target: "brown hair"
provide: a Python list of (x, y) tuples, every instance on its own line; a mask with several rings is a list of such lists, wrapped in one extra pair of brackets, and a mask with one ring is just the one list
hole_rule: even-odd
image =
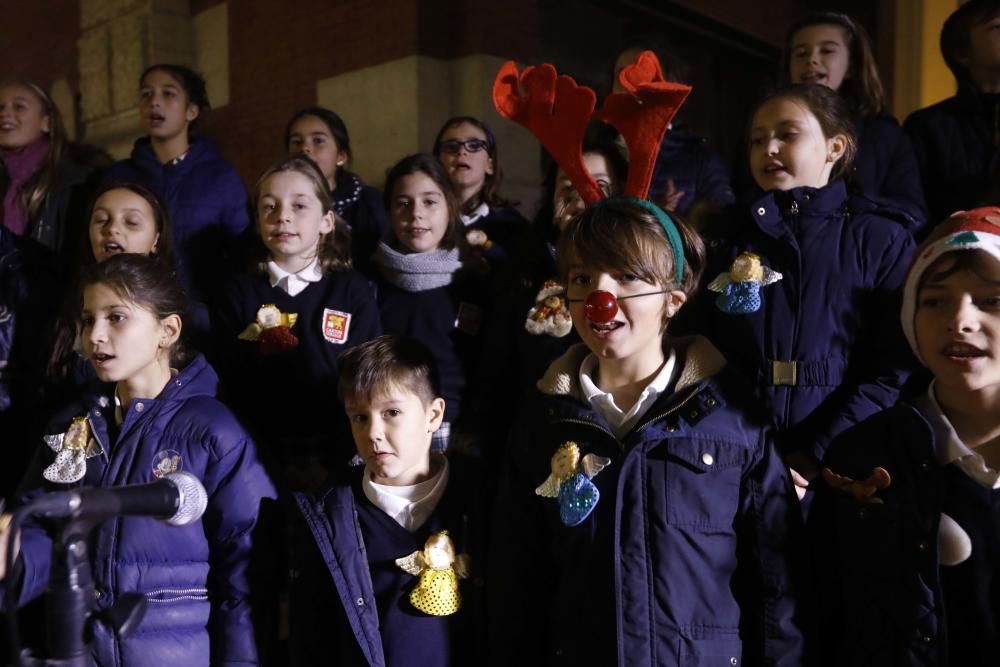
[(791, 25), (786, 33), (779, 80), (786, 84), (791, 83), (790, 75), (793, 40), (796, 33), (805, 28), (820, 25), (836, 26), (842, 30), (848, 51), (848, 69), (838, 92), (844, 97), (852, 113), (859, 118), (881, 113), (886, 110), (886, 96), (878, 72), (877, 64), (872, 51), (870, 38), (864, 28), (850, 17), (844, 14), (835, 12), (819, 12), (805, 16)]
[(1000, 12), (1000, 0), (970, 0), (959, 7), (945, 20), (940, 37), (940, 49), (946, 63), (960, 84), (973, 84), (968, 68), (958, 60), (969, 52), (971, 31), (975, 26), (991, 22)]
[[(61, 114), (49, 95), (38, 85), (26, 79), (20, 78), (9, 78), (0, 82), (0, 88), (19, 86), (29, 90), (37, 99), (42, 106), (43, 114), (49, 116), (48, 153), (42, 165), (23, 187), (19, 196), (20, 202), (26, 212), (29, 221), (35, 221), (55, 182), (59, 163), (64, 155), (66, 138)], [(0, 162), (0, 194), (5, 192), (9, 184), (9, 178), (1, 160)]]
[(363, 397), (369, 400), (385, 392), (392, 387), (400, 387), (418, 396), (425, 406), (441, 395), (438, 371), (431, 352), (424, 344), (413, 338), (390, 335), (383, 335), (348, 350), (339, 357), (338, 393), (342, 401), (356, 397)]
[(812, 115), (817, 119), (824, 137), (828, 139), (839, 134), (845, 137), (846, 143), (844, 153), (831, 169), (830, 182), (849, 175), (852, 171), (857, 150), (857, 140), (852, 117), (842, 96), (826, 86), (805, 84), (792, 84), (765, 95), (754, 107), (750, 115), (750, 126), (758, 112), (765, 104), (778, 99), (788, 99), (800, 101)]
[[(323, 214), (330, 213), (336, 216), (333, 233), (323, 235), (319, 241), (317, 252), (321, 270), (325, 273), (352, 269), (352, 262), (350, 252), (351, 239), (347, 223), (334, 212), (332, 197), (325, 177), (316, 163), (305, 155), (293, 155), (280, 160), (267, 169), (258, 180), (255, 186), (253, 195), (254, 215), (259, 227), (259, 208), (262, 188), (266, 180), (278, 173), (293, 172), (303, 175), (310, 181), (315, 195), (320, 203)], [(257, 252), (255, 254), (258, 261), (269, 257), (266, 247), (258, 234)]]
[(494, 134), (487, 125), (475, 117), (467, 116), (456, 116), (447, 120), (438, 133), (434, 142), (434, 157), (440, 157), (440, 147), (445, 131), (463, 124), (470, 124), (483, 132), (486, 138), (487, 152), (493, 163), (493, 174), (486, 174), (483, 185), (478, 195), (469, 202), (465, 212), (470, 214), (482, 201), (492, 208), (507, 207), (515, 204), (499, 195), (499, 188), (502, 178), (502, 170), (499, 163), (498, 148)]
[[(970, 272), (985, 283), (996, 286), (1000, 286), (1000, 281), (995, 276), (998, 271), (995, 266), (997, 259), (985, 251), (974, 249), (966, 249), (945, 253), (923, 271), (918, 284), (918, 293), (927, 285), (940, 282), (959, 272)], [(992, 276), (988, 268), (994, 264)]]
[(587, 209), (571, 222), (559, 237), (557, 253), (560, 273), (565, 282), (571, 265), (577, 262), (590, 266), (627, 271), (652, 284), (681, 290), (689, 297), (693, 295), (698, 285), (705, 262), (705, 250), (701, 238), (673, 213), (669, 215), (680, 234), (684, 252), (683, 278), (680, 285), (676, 285), (676, 265), (672, 247), (667, 234), (657, 216), (643, 207), (622, 198), (609, 200)]
[[(187, 305), (184, 291), (177, 281), (171, 268), (155, 258), (136, 254), (122, 254), (111, 257), (104, 262), (87, 267), (82, 274), (79, 291), (81, 295), (88, 286), (104, 284), (122, 298), (150, 312), (158, 321), (170, 315), (176, 315), (183, 321)], [(170, 365), (180, 368), (188, 359), (188, 353), (179, 339), (170, 349)]]
[[(420, 173), (431, 179), (443, 193), (448, 212), (448, 225), (439, 247), (445, 250), (451, 250), (460, 246), (463, 227), (460, 216), (460, 206), (451, 181), (444, 167), (434, 156), (426, 154), (413, 154), (402, 159), (388, 170), (384, 190), (384, 203), (390, 219), (395, 186), (403, 177)], [(396, 250), (403, 250), (394, 233), (389, 240), (389, 246)]]

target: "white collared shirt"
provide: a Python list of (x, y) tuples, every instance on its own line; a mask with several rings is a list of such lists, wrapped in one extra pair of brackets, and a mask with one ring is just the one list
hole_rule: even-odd
[(469, 214), (459, 214), (464, 226), (469, 226), (480, 219), (486, 217), (490, 211), (489, 205), (484, 202)]
[(318, 258), (308, 266), (296, 273), (291, 273), (283, 269), (272, 260), (266, 264), (271, 287), (278, 287), (291, 296), (295, 296), (300, 293), (311, 283), (315, 283), (322, 279), (323, 275)]
[(677, 359), (671, 349), (661, 369), (653, 379), (643, 390), (636, 402), (626, 414), (615, 404), (613, 395), (600, 389), (593, 378), (597, 370), (597, 358), (592, 354), (587, 355), (580, 367), (579, 376), (582, 391), (590, 404), (610, 425), (615, 436), (620, 439), (630, 430), (655, 402), (661, 393), (669, 386)]
[(431, 453), (432, 467), (438, 467), (438, 472), (428, 479), (415, 485), (405, 486), (392, 486), (379, 484), (372, 481), (372, 472), (366, 467), (363, 475), (362, 488), (367, 498), (401, 526), (411, 532), (418, 530), (429, 518), (435, 509), (447, 486), (449, 474), (448, 459), (439, 453)]
[(982, 456), (969, 447), (962, 441), (948, 418), (943, 412), (934, 395), (935, 383), (932, 381), (927, 393), (917, 399), (916, 404), (920, 411), (930, 424), (934, 433), (934, 443), (937, 460), (943, 465), (954, 464), (965, 474), (979, 484), (990, 489), (1000, 488), (1000, 472), (989, 467)]

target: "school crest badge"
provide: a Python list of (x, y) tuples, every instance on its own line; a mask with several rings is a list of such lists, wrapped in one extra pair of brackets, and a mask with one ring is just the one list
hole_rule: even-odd
[(334, 344), (343, 344), (347, 342), (349, 333), (350, 322), (352, 317), (350, 313), (329, 309), (324, 309), (322, 324), (322, 332), (325, 339)]
[(159, 478), (172, 473), (180, 471), (183, 469), (181, 454), (175, 450), (168, 449), (157, 452), (153, 457), (152, 472), (155, 478)]

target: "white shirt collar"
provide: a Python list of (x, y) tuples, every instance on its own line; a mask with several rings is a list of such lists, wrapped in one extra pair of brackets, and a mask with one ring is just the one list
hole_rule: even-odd
[(366, 467), (363, 474), (362, 487), (367, 498), (401, 526), (411, 532), (418, 530), (428, 519), (435, 509), (447, 486), (449, 475), (449, 468), (447, 458), (439, 453), (431, 453), (432, 465), (438, 467), (438, 471), (430, 478), (417, 484), (408, 486), (392, 486), (379, 484), (372, 481), (371, 471)]
[(285, 271), (272, 260), (268, 261), (266, 265), (271, 287), (278, 287), (291, 296), (295, 296), (301, 292), (311, 283), (315, 283), (322, 279), (323, 275), (317, 258), (308, 266), (296, 273)]
[(935, 397), (935, 383), (932, 381), (926, 393), (918, 398), (916, 402), (917, 407), (930, 424), (934, 433), (934, 447), (937, 460), (942, 465), (954, 464), (969, 477), (984, 487), (995, 489), (1000, 487), (1000, 472), (987, 466), (983, 457), (965, 444), (959, 436), (948, 418), (943, 412)]
[(670, 384), (676, 363), (676, 356), (671, 349), (661, 369), (653, 379), (643, 390), (636, 402), (626, 414), (615, 403), (612, 394), (601, 390), (593, 379), (597, 369), (597, 358), (590, 353), (582, 362), (579, 373), (579, 381), (584, 395), (593, 408), (605, 418), (617, 438), (622, 438), (652, 406), (660, 395)]
[(490, 208), (486, 202), (483, 202), (469, 214), (461, 214), (460, 216), (464, 226), (468, 226), (480, 219), (487, 216), (489, 214)]

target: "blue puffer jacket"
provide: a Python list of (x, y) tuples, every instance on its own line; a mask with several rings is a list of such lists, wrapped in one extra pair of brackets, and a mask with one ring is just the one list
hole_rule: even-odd
[[(801, 524), (786, 470), (767, 438), (766, 418), (738, 377), (724, 369), (725, 361), (705, 338), (672, 339), (679, 369), (675, 386), (667, 390), (620, 442), (581, 394), (577, 373), (589, 350), (579, 344), (554, 363), (538, 385), (537, 400), (520, 416), (511, 439), (492, 524), (488, 589), (491, 664), (506, 665), (800, 665), (804, 648), (793, 592), (796, 588), (791, 563), (801, 561)], [(611, 459), (610, 464), (591, 479), (601, 495), (592, 513), (574, 528), (562, 524), (558, 500), (539, 496), (534, 490), (548, 478), (552, 454), (566, 441), (576, 441), (582, 456), (593, 454)]]
[[(132, 636), (120, 641), (96, 625), (93, 647), (95, 663), (103, 666), (226, 665), (258, 665), (251, 610), (251, 549), (263, 504), (275, 497), (275, 489), (256, 458), (254, 446), (231, 413), (214, 398), (218, 377), (201, 355), (177, 374), (157, 398), (133, 400), (115, 440), (110, 439), (108, 420), (114, 416), (114, 386), (106, 385), (53, 420), (49, 433), (64, 433), (74, 416), (86, 416), (101, 452), (87, 461), (86, 475), (78, 485), (106, 487), (150, 483), (167, 467), (190, 472), (201, 480), (208, 494), (208, 507), (201, 520), (180, 528), (146, 517), (129, 517), (107, 520), (92, 534), (90, 547), (99, 608), (106, 609), (123, 593), (140, 592), (149, 599), (146, 615)], [(51, 541), (37, 525), (25, 530), (22, 546), (24, 573), (21, 604), (43, 593), (49, 576)], [(55, 453), (45, 446), (38, 469), (30, 472), (24, 484), (44, 485), (34, 493), (68, 487), (44, 481), (40, 469), (54, 460)]]
[(664, 194), (668, 179), (672, 179), (675, 189), (684, 192), (677, 206), (677, 212), (683, 216), (687, 215), (695, 202), (703, 200), (722, 205), (733, 204), (735, 198), (728, 171), (722, 159), (708, 148), (704, 138), (685, 128), (670, 128), (666, 133), (661, 144), (650, 185), (650, 198), (654, 199)]
[(745, 251), (758, 255), (763, 265), (782, 274), (781, 280), (759, 289), (761, 304), (755, 312), (734, 315), (719, 309), (720, 294), (703, 287), (692, 303), (682, 309), (674, 330), (707, 335), (726, 357), (753, 382), (764, 403), (769, 406), (783, 452), (799, 451), (820, 461), (831, 439), (844, 429), (893, 404), (914, 363), (899, 323), (899, 294), (915, 242), (905, 226), (883, 217), (890, 212), (867, 199), (848, 197), (842, 180), (820, 189), (804, 188), (769, 193), (752, 205), (750, 219), (737, 211), (735, 234), (720, 241), (703, 277), (707, 284), (729, 269), (734, 258)]
[[(866, 479), (877, 465), (886, 469), (892, 479), (888, 488), (878, 492), (881, 504), (861, 504), (846, 493), (820, 486), (809, 514), (809, 532), (815, 560), (822, 621), (824, 665), (880, 666), (887, 665), (972, 667), (997, 664), (1000, 641), (996, 630), (1000, 599), (996, 584), (997, 554), (996, 525), (1000, 492), (979, 486), (952, 465), (938, 464), (933, 428), (916, 406), (903, 401), (846, 432), (832, 444), (825, 463), (835, 472), (859, 480)], [(971, 533), (972, 555), (960, 564), (942, 567), (938, 545), (939, 523), (943, 511), (961, 524), (970, 516), (992, 515), (992, 528), (983, 539)]]
[(997, 172), (997, 129), (1000, 125), (1000, 119), (997, 115), (998, 97), (978, 94), (971, 86), (963, 85), (955, 96), (912, 114), (905, 120), (905, 128), (912, 140), (930, 214), (931, 223), (936, 224), (958, 210), (966, 210), (980, 206), (1000, 203), (995, 183)]
[(233, 255), (237, 252), (238, 239), (250, 226), (248, 195), (239, 174), (221, 155), (214, 143), (206, 139), (194, 139), (186, 156), (180, 163), (164, 165), (158, 160), (147, 137), (136, 141), (130, 158), (116, 163), (105, 173), (104, 182), (124, 181), (138, 183), (155, 193), (169, 213), (182, 283), (192, 291), (192, 296), (201, 301), (209, 301), (223, 278)]

